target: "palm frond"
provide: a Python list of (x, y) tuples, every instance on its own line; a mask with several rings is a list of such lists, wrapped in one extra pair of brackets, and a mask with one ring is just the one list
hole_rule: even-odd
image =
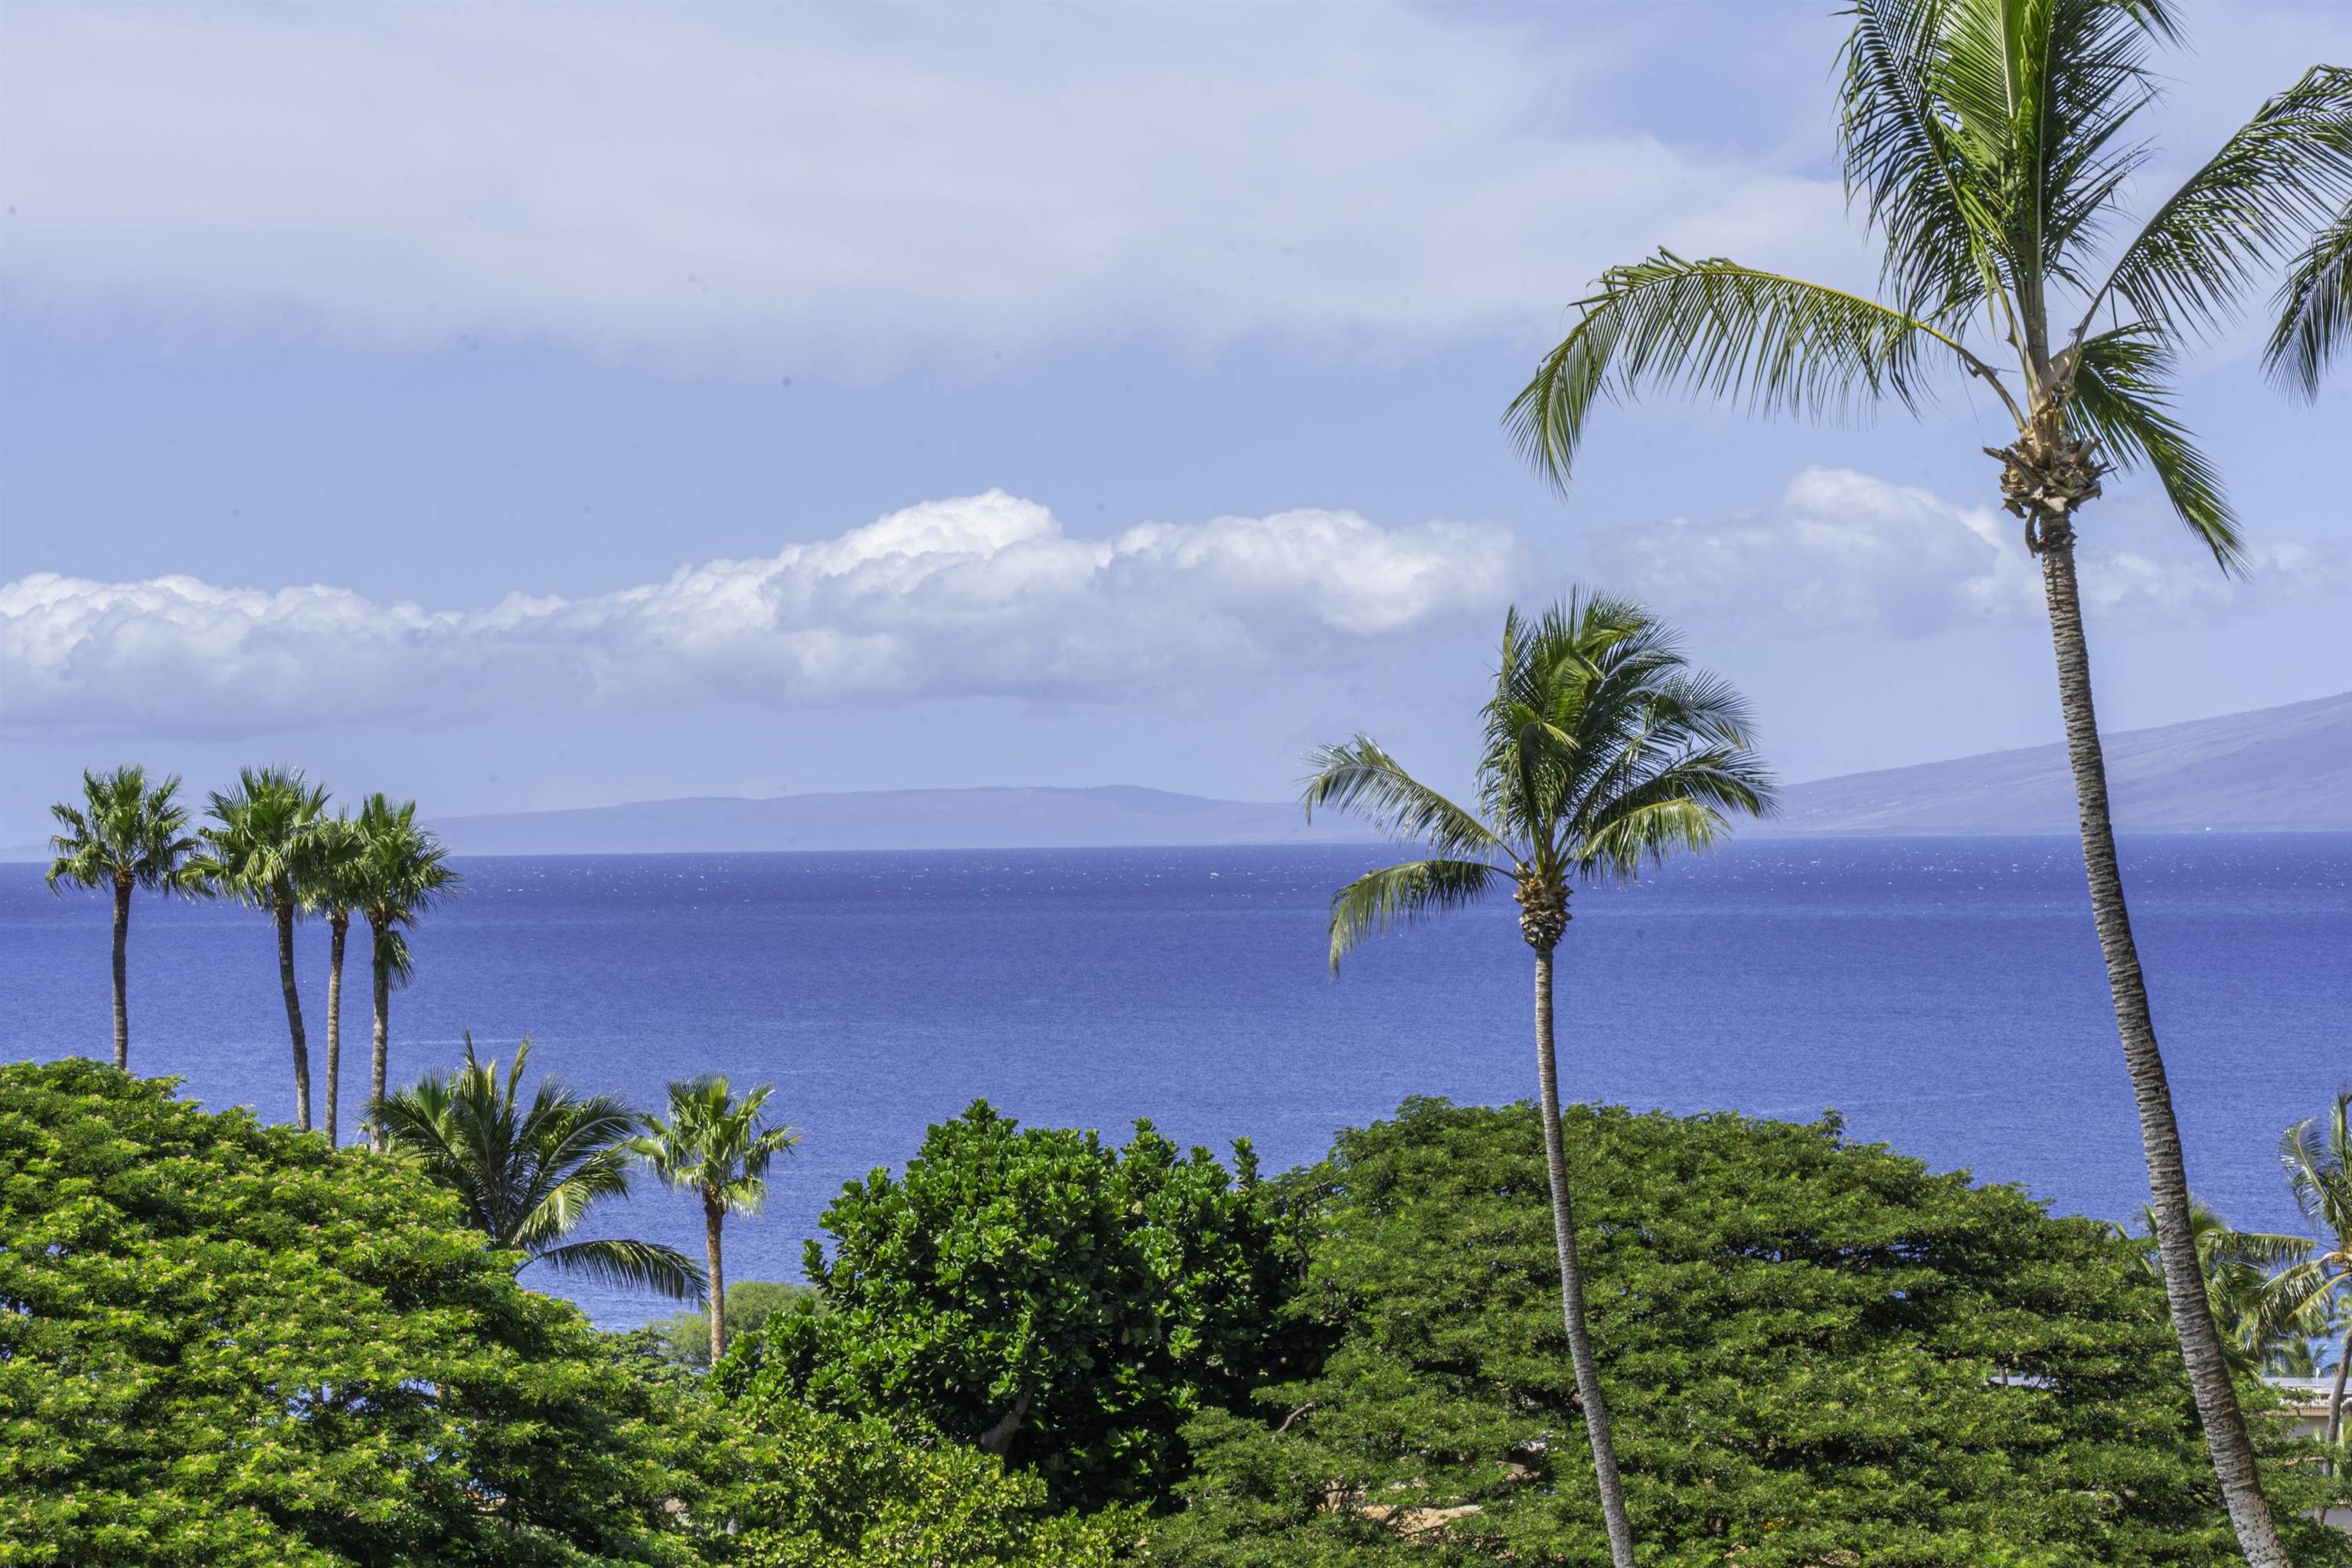
[(1329, 967), (1336, 975), (1345, 954), (1369, 935), (1390, 931), (1474, 902), (1489, 892), (1507, 873), (1486, 863), (1448, 859), (1419, 861), (1371, 871), (1341, 888), (1332, 898), (1329, 919)]
[(2334, 356), (2352, 336), (2352, 203), (2347, 203), (2333, 222), (2324, 226), (2293, 264), (2276, 301), (2280, 314), (2264, 353), (2264, 368), (2280, 385), (2307, 397), (2316, 397), (2322, 378)]
[(1715, 258), (1689, 261), (1662, 249), (1655, 257), (1604, 273), (1600, 293), (1579, 302), (1580, 318), (1506, 411), (1505, 426), (1531, 462), (1554, 483), (1565, 486), (1592, 409), (1603, 395), (1632, 397), (1650, 386), (1745, 403), (1752, 413), (1831, 419), (1860, 416), (1884, 396), (1915, 409), (1924, 390), (1922, 354), (1939, 346), (1999, 388), (1998, 378), (1955, 339), (1901, 310), (1833, 289)]
[(2080, 331), (2086, 331), (2109, 295), (2128, 302), (2141, 321), (2210, 330), (2233, 317), (2241, 292), (2267, 263), (2334, 218), (2352, 192), (2352, 69), (2315, 66), (2287, 90), (2270, 100), (2156, 211), (2117, 258), (2108, 279), (2093, 293)]
[(2170, 414), (2172, 350), (2157, 333), (2140, 325), (2117, 329), (2084, 341), (2077, 358), (2073, 408), (2080, 423), (2099, 437), (2118, 467), (2128, 471), (2144, 465), (2153, 470), (2176, 512), (2226, 571), (2238, 570), (2244, 559), (2243, 544), (2216, 470), (2193, 443), (2185, 426)]
[(653, 1290), (677, 1300), (700, 1304), (707, 1300), (709, 1288), (703, 1268), (681, 1252), (661, 1245), (629, 1239), (599, 1239), (563, 1244), (537, 1252), (529, 1261), (546, 1264), (562, 1272), (578, 1275), (609, 1286)]
[(1307, 759), (1312, 773), (1302, 787), (1302, 805), (1310, 822), (1317, 809), (1347, 811), (1362, 818), (1396, 841), (1425, 846), (1446, 857), (1495, 850), (1500, 844), (1496, 832), (1472, 814), (1414, 778), (1374, 741), (1360, 733), (1349, 742), (1318, 748)]

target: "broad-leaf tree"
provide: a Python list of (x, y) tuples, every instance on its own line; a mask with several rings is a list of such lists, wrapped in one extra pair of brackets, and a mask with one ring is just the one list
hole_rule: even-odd
[(306, 908), (299, 882), (310, 837), (324, 815), (328, 791), (307, 783), (301, 771), (274, 766), (242, 769), (236, 789), (210, 795), (212, 825), (200, 829), (203, 849), (188, 864), (189, 878), (211, 893), (226, 897), (270, 915), (275, 924), (281, 987), (291, 1044), (296, 1096), (296, 1128), (308, 1132), (313, 1124), (310, 1061), (293, 956), (293, 928)]
[(1231, 1170), (1203, 1148), (1185, 1152), (1144, 1121), (1123, 1147), (1087, 1129), (1024, 1127), (982, 1102), (930, 1130), (899, 1173), (879, 1170), (845, 1185), (822, 1216), (833, 1247), (808, 1246), (807, 1266), (822, 1310), (781, 1311), (729, 1352), (717, 1379), (762, 1407), (802, 1404), (976, 1447), (1038, 1476), (1058, 1507), (1161, 1502), (1187, 1463), (1179, 1428), (1202, 1408), (1241, 1405), (1257, 1383), (1276, 1373), (1288, 1341), (1277, 1312), (1295, 1285), (1299, 1262), (1244, 1143)]
[(170, 1085), (73, 1059), (0, 1068), (0, 1563), (150, 1568), (374, 1568), (395, 1563), (700, 1568), (692, 1534), (719, 1524), (697, 1470), (726, 1440), (698, 1410), (627, 1373), (570, 1302), (520, 1288), (446, 1195), (411, 1172), (359, 1157), (238, 1110), (215, 1114), (173, 1098)]
[(2218, 1471), (2253, 1568), (2284, 1563), (2196, 1267), (2180, 1142), (2118, 873), (2076, 575), (2078, 521), (2113, 471), (2147, 471), (2224, 572), (2242, 561), (2242, 540), (2215, 471), (2171, 406), (2177, 355), (2238, 307), (2242, 294), (2352, 195), (2352, 73), (2320, 66), (2276, 96), (2136, 223), (2119, 202), (2151, 154), (2133, 122), (2159, 93), (2152, 53), (2177, 35), (2168, 0), (1853, 0), (1853, 26), (1842, 59), (1841, 135), (1846, 182), (1885, 246), (1877, 299), (1719, 258), (1688, 259), (1669, 252), (1609, 270), (1506, 416), (1509, 428), (1541, 468), (1564, 484), (1599, 402), (1661, 388), (1738, 402), (1759, 414), (1834, 418), (1886, 400), (1915, 409), (1941, 377), (1981, 383), (2008, 416), (1999, 487), (2042, 575), (2093, 909), (2142, 1129), (2168, 1300)]
[(1534, 953), (1534, 1040), (1561, 1312), (1615, 1568), (1633, 1568), (1633, 1536), (1591, 1345), (1561, 1134), (1554, 1032), (1554, 954), (1570, 921), (1570, 892), (1579, 880), (1627, 878), (1674, 851), (1706, 849), (1727, 835), (1730, 816), (1769, 809), (1771, 783), (1753, 752), (1746, 705), (1724, 681), (1691, 668), (1664, 626), (1633, 604), (1598, 594), (1574, 596), (1531, 621), (1509, 613), (1475, 773), (1478, 809), (1464, 808), (1413, 776), (1366, 735), (1312, 753), (1305, 807), (1353, 811), (1400, 841), (1425, 846), (1431, 858), (1369, 873), (1334, 894), (1329, 922), (1331, 968), (1365, 935), (1444, 912), (1508, 888), (1518, 907), (1518, 933)]
[(459, 1197), (467, 1218), (497, 1249), (522, 1254), (516, 1271), (535, 1262), (612, 1284), (652, 1289), (680, 1300), (699, 1300), (706, 1283), (694, 1263), (673, 1247), (623, 1238), (570, 1240), (593, 1205), (627, 1195), (639, 1115), (616, 1095), (580, 1095), (551, 1074), (541, 1074), (529, 1098), (520, 1092), (531, 1042), (520, 1041), (509, 1068), (478, 1058), (469, 1032), (463, 1063), (455, 1071), (429, 1074), (373, 1107), (374, 1119), (392, 1154), (413, 1163)]
[[(2318, 1233), (2309, 1256), (2284, 1271), (2277, 1281), (2288, 1311), (2307, 1319), (2329, 1319), (2352, 1293), (2352, 1090), (2337, 1094), (2326, 1115), (2299, 1121), (2282, 1134), (2277, 1152), (2299, 1211)], [(2347, 1371), (2352, 1373), (2352, 1332), (2338, 1344), (2324, 1438), (2332, 1447), (2342, 1435)]]
[(774, 1086), (761, 1084), (736, 1100), (724, 1076), (708, 1074), (668, 1085), (668, 1117), (644, 1116), (644, 1132), (630, 1146), (664, 1182), (699, 1199), (705, 1218), (710, 1357), (715, 1362), (724, 1353), (726, 1342), (722, 1229), (728, 1214), (756, 1214), (764, 1202), (769, 1171), (776, 1155), (792, 1152), (798, 1133), (767, 1122), (763, 1111)]
[[(1588, 1254), (1595, 1344), (1620, 1430), (1644, 1568), (2224, 1568), (2240, 1563), (2170, 1338), (2162, 1290), (2130, 1240), (2097, 1220), (2053, 1215), (2015, 1186), (1984, 1185), (1843, 1135), (1833, 1115), (1807, 1126), (1719, 1113), (1687, 1118), (1571, 1105), (1568, 1145)], [(1563, 1359), (1528, 1348), (1558, 1317), (1550, 1226), (1529, 1197), (1545, 1184), (1535, 1106), (1469, 1107), (1416, 1099), (1388, 1121), (1340, 1134), (1330, 1158), (1300, 1183), (1312, 1268), (1293, 1309), (1337, 1330), (1328, 1355), (1267, 1382), (1246, 1414), (1207, 1411), (1186, 1429), (1196, 1460), (1181, 1511), (1157, 1524), (1147, 1560), (1174, 1568), (1474, 1568), (1606, 1563), (1594, 1480), (1573, 1436), (1580, 1394)], [(2295, 1514), (2330, 1495), (2316, 1447), (2265, 1419), (2257, 1430), (2298, 1568), (2352, 1563), (2352, 1537)]]
[[(355, 821), (358, 842), (353, 903), (370, 924), (373, 1018), (370, 1078), (370, 1103), (383, 1100), (387, 1089), (390, 993), (413, 978), (413, 953), (406, 938), (424, 913), (461, 889), (462, 877), (448, 866), (446, 849), (436, 834), (416, 823), (415, 801), (394, 804), (383, 793), (368, 795)], [(370, 1147), (382, 1149), (381, 1133), (371, 1122)]]
[(114, 1067), (126, 1068), (129, 1037), (127, 997), (127, 942), (132, 891), (139, 888), (167, 894), (181, 889), (183, 865), (198, 842), (187, 835), (188, 815), (177, 799), (180, 779), (174, 774), (151, 785), (142, 767), (125, 764), (103, 774), (84, 771), (82, 804), (56, 803), (50, 810), (63, 830), (50, 839), (53, 858), (45, 879), (54, 892), (66, 883), (89, 889), (106, 889), (113, 895), (112, 985)]

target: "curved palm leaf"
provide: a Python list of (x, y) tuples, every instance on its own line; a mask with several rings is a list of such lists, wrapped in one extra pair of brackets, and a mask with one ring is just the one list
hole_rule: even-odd
[(1338, 974), (1344, 956), (1367, 935), (1383, 932), (1469, 904), (1488, 893), (1504, 872), (1486, 863), (1454, 860), (1427, 860), (1374, 870), (1342, 887), (1332, 898), (1329, 921), (1331, 973)]
[(1426, 844), (1444, 854), (1457, 856), (1496, 847), (1496, 835), (1475, 816), (1413, 778), (1375, 742), (1360, 734), (1347, 742), (1318, 748), (1307, 759), (1312, 773), (1303, 787), (1302, 803), (1309, 821), (1318, 808), (1354, 812), (1399, 841)]
[(577, 1274), (609, 1286), (652, 1290), (677, 1300), (701, 1301), (706, 1289), (701, 1268), (681, 1252), (661, 1245), (635, 1240), (610, 1238), (562, 1244), (541, 1251), (535, 1258), (564, 1272)]
[(2264, 354), (2265, 368), (2278, 383), (2307, 397), (2315, 397), (2324, 374), (2336, 353), (2352, 337), (2352, 203), (2347, 203), (2340, 214), (2321, 230), (2292, 266), (2278, 299), (2279, 317)]
[(2243, 543), (2216, 471), (2172, 414), (2168, 384), (2174, 360), (2172, 350), (2152, 330), (2134, 325), (2087, 338), (2080, 346), (2074, 374), (2074, 410), (2082, 423), (2100, 437), (2118, 466), (2127, 470), (2145, 465), (2153, 470), (2178, 515), (2227, 571), (2238, 569), (2244, 558)]

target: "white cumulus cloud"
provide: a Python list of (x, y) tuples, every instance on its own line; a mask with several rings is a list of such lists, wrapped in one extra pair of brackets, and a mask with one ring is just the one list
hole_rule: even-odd
[(0, 586), (0, 721), (19, 732), (125, 729), (227, 738), (349, 721), (446, 721), (532, 708), (735, 700), (781, 707), (992, 694), (1117, 701), (1216, 679), (1328, 662), (1370, 641), (1444, 627), (1498, 610), (1528, 567), (1523, 546), (1501, 526), (1444, 522), (1384, 529), (1352, 512), (1308, 510), (1186, 524), (1146, 523), (1104, 539), (1072, 537), (1043, 505), (992, 491), (913, 506), (825, 541), (789, 546), (773, 557), (685, 567), (667, 581), (581, 599), (512, 595), (485, 612), (436, 610), (322, 586), (260, 590), (218, 586), (185, 576), (108, 584), (41, 573)]
[[(2024, 553), (2021, 523), (1995, 507), (1959, 507), (1924, 489), (1891, 483), (1853, 470), (1816, 468), (1800, 472), (1770, 509), (1721, 519), (1672, 519), (1605, 533), (1594, 542), (1592, 560), (1601, 577), (1680, 616), (1717, 616), (1788, 633), (1857, 632), (1907, 637), (1930, 634), (1986, 618), (2042, 613), (2039, 566)], [(2289, 542), (2256, 543), (2245, 576), (2231, 580), (2187, 545), (2177, 557), (2103, 546), (2087, 525), (2077, 567), (2087, 614), (2099, 618), (2128, 620), (2249, 608), (2271, 595), (2335, 592), (2352, 585), (2352, 568), (2336, 548)]]

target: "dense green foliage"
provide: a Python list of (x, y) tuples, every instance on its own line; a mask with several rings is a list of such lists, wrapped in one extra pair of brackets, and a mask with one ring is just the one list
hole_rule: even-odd
[[(726, 1288), (725, 1323), (729, 1343), (743, 1335), (756, 1335), (770, 1316), (781, 1310), (821, 1310), (821, 1300), (811, 1287), (780, 1281), (745, 1280), (730, 1283)], [(665, 1318), (646, 1325), (659, 1353), (680, 1366), (700, 1369), (710, 1365), (707, 1315), (690, 1311)]]
[(682, 1441), (685, 1409), (624, 1369), (570, 1305), (517, 1287), (513, 1255), (494, 1253), (460, 1219), (457, 1204), (412, 1172), (233, 1111), (213, 1115), (171, 1099), (168, 1086), (72, 1059), (0, 1068), (0, 1562), (28, 1564), (326, 1565), (346, 1563), (655, 1564), (694, 1561), (672, 1500), (694, 1500), (702, 1489), (681, 1459), (707, 1444)]
[[(1567, 1117), (1594, 1334), (1645, 1562), (1766, 1568), (1829, 1563), (1954, 1568), (2229, 1563), (2234, 1554), (2157, 1287), (2130, 1242), (2093, 1221), (2051, 1217), (2012, 1188), (1977, 1188), (1880, 1149), (1843, 1143), (1832, 1124), (1801, 1127), (1723, 1114), (1686, 1120), (1575, 1107)], [(1339, 1342), (1318, 1373), (1260, 1390), (1254, 1414), (1203, 1413), (1188, 1429), (1198, 1471), (1153, 1542), (1160, 1561), (1189, 1565), (1606, 1562), (1557, 1305), (1539, 1132), (1531, 1107), (1486, 1110), (1413, 1100), (1391, 1121), (1348, 1135), (1302, 1187), (1316, 1247), (1310, 1282), (1291, 1309), (1330, 1326)], [(2352, 1540), (2293, 1518), (2315, 1483), (2273, 1464), (2267, 1480), (2305, 1564), (2352, 1562)]]
[(808, 1264), (827, 1310), (772, 1317), (756, 1341), (739, 1342), (718, 1373), (724, 1385), (772, 1403), (796, 1396), (824, 1410), (892, 1419), (903, 1430), (976, 1444), (1042, 1476), (1056, 1506), (1158, 1498), (1183, 1464), (1178, 1427), (1198, 1409), (1241, 1401), (1279, 1352), (1273, 1331), (1297, 1265), (1261, 1193), (1246, 1145), (1238, 1146), (1239, 1180), (1203, 1149), (1185, 1154), (1143, 1122), (1124, 1150), (1106, 1146), (1095, 1132), (1020, 1127), (982, 1104), (931, 1131), (899, 1178), (880, 1170), (847, 1186), (822, 1218), (837, 1241), (829, 1262), (813, 1242)]

